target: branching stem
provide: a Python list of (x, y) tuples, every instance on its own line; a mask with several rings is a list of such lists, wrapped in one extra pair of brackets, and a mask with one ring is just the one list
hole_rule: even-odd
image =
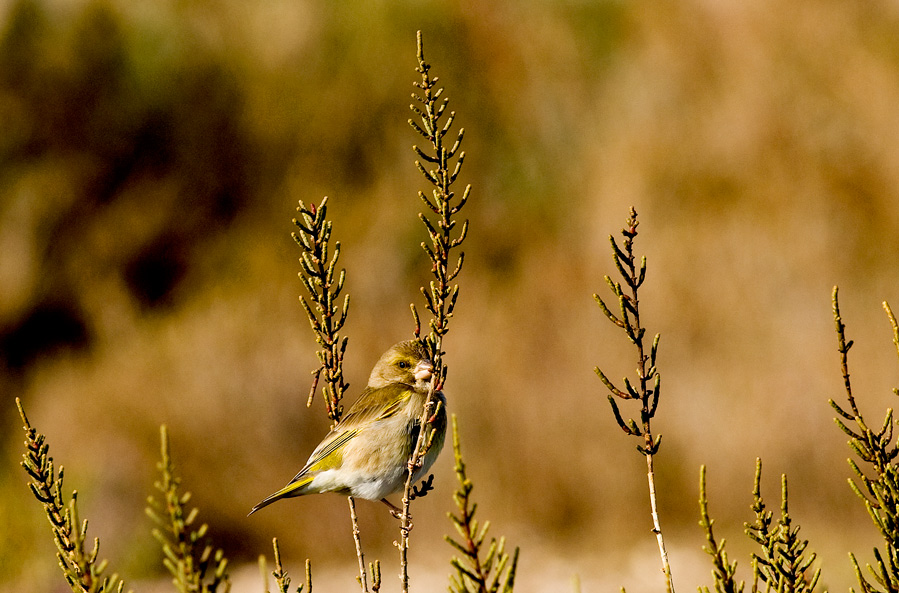
[[(849, 463), (857, 481), (849, 480), (850, 486), (864, 503), (871, 518), (883, 538), (885, 546), (884, 553), (875, 548), (875, 563), (867, 565), (868, 577), (861, 569), (855, 556), (851, 556), (861, 590), (866, 593), (882, 590), (890, 592), (899, 591), (899, 467), (896, 463), (899, 450), (893, 431), (895, 423), (892, 409), (887, 409), (884, 419), (879, 429), (871, 428), (866, 422), (856, 402), (852, 389), (848, 367), (848, 353), (853, 344), (852, 340), (845, 340), (845, 329), (840, 312), (838, 287), (834, 287), (832, 295), (833, 312), (838, 344), (838, 349), (847, 405), (842, 406), (833, 400), (829, 402), (837, 414), (835, 421), (837, 425), (849, 438), (849, 446), (859, 460), (850, 459)], [(888, 303), (884, 302), (883, 306), (893, 331), (893, 341), (899, 353), (899, 326)], [(866, 474), (860, 465), (866, 465), (872, 475)], [(893, 389), (894, 394), (899, 395), (899, 390)]]
[(420, 318), (414, 303), (412, 309), (415, 326), (415, 336), (424, 346), (434, 365), (429, 394), (419, 420), (420, 430), (407, 465), (407, 477), (403, 493), (399, 548), (400, 556), (402, 592), (409, 593), (408, 560), (409, 534), (412, 528), (410, 504), (415, 497), (413, 480), (433, 442), (435, 430), (433, 424), (439, 410), (436, 393), (442, 389), (446, 379), (447, 369), (444, 363), (442, 346), (458, 295), (458, 285), (453, 283), (460, 272), (464, 261), (464, 254), (460, 253), (454, 266), (450, 267), (450, 253), (462, 244), (468, 232), (468, 220), (463, 221), (459, 230), (454, 217), (467, 201), (470, 193), (470, 185), (466, 187), (461, 197), (456, 197), (451, 187), (459, 174), (465, 153), (458, 151), (465, 131), (461, 129), (452, 145), (448, 149), (444, 141), (455, 117), (455, 112), (451, 112), (443, 119), (448, 102), (442, 95), (444, 89), (437, 86), (438, 78), (430, 75), (430, 67), (424, 57), (422, 36), (420, 30), (417, 35), (417, 70), (421, 79), (413, 84), (418, 89), (412, 96), (415, 102), (410, 107), (418, 120), (409, 119), (410, 126), (430, 144), (430, 152), (414, 145), (413, 150), (420, 159), (415, 161), (416, 167), (433, 187), (430, 197), (421, 191), (419, 197), (429, 213), (421, 213), (419, 217), (426, 229), (430, 241), (422, 243), (422, 248), (429, 257), (434, 278), (427, 288), (421, 288), (426, 308), (431, 315), (427, 335), (422, 335)]
[(21, 400), (16, 397), (16, 404), (23, 423), (26, 437), (25, 443), (26, 449), (21, 464), (30, 477), (29, 487), (37, 500), (41, 502), (51, 526), (57, 550), (57, 559), (71, 590), (82, 593), (121, 593), (125, 584), (116, 575), (104, 576), (106, 561), (98, 561), (99, 539), (95, 538), (92, 551), (88, 553), (85, 546), (87, 521), (79, 521), (77, 502), (77, 491), (73, 491), (69, 504), (64, 503), (63, 490), (64, 471), (62, 465), (56, 473), (45, 436), (32, 427), (27, 417)]
[[(340, 242), (335, 242), (333, 252), (329, 250), (332, 228), (332, 222), (326, 218), (328, 197), (324, 197), (319, 205), (311, 204), (307, 207), (301, 200), (297, 209), (299, 216), (292, 221), (298, 230), (291, 235), (303, 251), (300, 260), (299, 278), (306, 289), (312, 305), (301, 295), (300, 301), (306, 313), (318, 344), (322, 348), (317, 353), (321, 365), (311, 373), (313, 378), (306, 407), (311, 406), (321, 377), (326, 379), (322, 391), (332, 428), (340, 421), (343, 411), (341, 401), (349, 385), (344, 382), (342, 366), (348, 342), (347, 337), (341, 337), (340, 332), (346, 322), (350, 300), (348, 294), (344, 295), (342, 303), (339, 299), (346, 279), (346, 270), (336, 273), (340, 250)], [(364, 593), (370, 593), (366, 572), (360, 532), (353, 497), (348, 497), (353, 537), (360, 569), (358, 580)]]
[[(617, 388), (598, 367), (594, 369), (609, 392), (609, 401), (617, 424), (628, 435), (642, 437), (644, 443), (636, 449), (646, 457), (648, 485), (653, 529), (657, 541), (668, 593), (674, 593), (674, 589), (670, 565), (659, 518), (653, 461), (660, 445), (661, 435), (653, 435), (651, 421), (657, 409), (660, 391), (660, 376), (655, 364), (660, 336), (656, 333), (648, 354), (644, 346), (645, 328), (641, 325), (638, 290), (645, 280), (646, 268), (645, 256), (638, 262), (634, 254), (633, 244), (637, 234), (638, 219), (635, 209), (631, 208), (630, 215), (622, 232), (623, 238), (622, 246), (610, 235), (613, 264), (621, 275), (624, 285), (606, 276), (605, 280), (618, 302), (618, 310), (614, 313), (599, 295), (594, 294), (594, 298), (607, 318), (614, 324), (622, 329), (637, 351), (637, 374), (638, 382), (635, 387), (628, 378), (623, 379), (624, 389)], [(640, 404), (640, 423), (623, 417), (616, 399), (627, 400), (638, 400)]]

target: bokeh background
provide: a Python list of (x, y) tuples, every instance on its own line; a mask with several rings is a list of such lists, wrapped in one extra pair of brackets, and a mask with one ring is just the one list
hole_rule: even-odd
[[(847, 551), (869, 560), (878, 535), (846, 482), (848, 449), (826, 400), (843, 397), (830, 304), (831, 288), (839, 283), (852, 350), (853, 381), (872, 423), (878, 422), (899, 379), (896, 355), (881, 300), (899, 301), (899, 5), (888, 1), (628, 2), (330, 2), (311, 0), (214, 1), (18, 0), (3, 3), (0, 31), (0, 241), (0, 591), (64, 591), (47, 525), (18, 468), (22, 437), (13, 398), (21, 397), (34, 424), (45, 433), (111, 566), (140, 591), (170, 590), (142, 507), (155, 479), (159, 424), (168, 424), (176, 463), (216, 541), (232, 559), (238, 591), (261, 591), (256, 561), (277, 535), (295, 579), (309, 556), (321, 590), (354, 590), (355, 561), (344, 498), (325, 496), (283, 502), (247, 519), (249, 507), (292, 477), (328, 427), (321, 403), (305, 408), (315, 345), (299, 303), (298, 250), (290, 236), (296, 200), (317, 201), (327, 194), (352, 298), (346, 371), (354, 393), (383, 349), (412, 333), (409, 305), (428, 276), (416, 192), (426, 186), (414, 167), (408, 105), (415, 75), (415, 30), (424, 31), (427, 54), (466, 130), (462, 182), (473, 184), (460, 302), (447, 339), (450, 410), (457, 414), (480, 514), (522, 551), (517, 590), (526, 592), (574, 590), (660, 590), (661, 580), (648, 510), (644, 460), (615, 425), (593, 366), (616, 378), (632, 371), (634, 354), (590, 298), (613, 270), (607, 242), (635, 205), (641, 221), (638, 250), (650, 260), (642, 305), (649, 332), (661, 332), (662, 401), (655, 426), (665, 436), (657, 464), (661, 509), (678, 588), (711, 583), (697, 510), (699, 465), (708, 464), (712, 514), (747, 579), (749, 546), (741, 527), (749, 519), (754, 459), (765, 459), (764, 492), (776, 510), (782, 471), (790, 475), (791, 511), (824, 565), (823, 584), (844, 591), (853, 581)], [(438, 490), (416, 504), (412, 575), (421, 590), (443, 590), (451, 551), (443, 541), (454, 481), (450, 454), (436, 465)], [(362, 502), (359, 507), (368, 554), (384, 561), (385, 587), (395, 587), (397, 530), (381, 505)]]

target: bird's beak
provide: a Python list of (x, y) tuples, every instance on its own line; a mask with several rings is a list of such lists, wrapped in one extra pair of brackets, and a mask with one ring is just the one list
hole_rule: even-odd
[(416, 381), (426, 381), (430, 379), (432, 375), (433, 370), (433, 366), (431, 362), (423, 360), (418, 363), (415, 368), (413, 372)]

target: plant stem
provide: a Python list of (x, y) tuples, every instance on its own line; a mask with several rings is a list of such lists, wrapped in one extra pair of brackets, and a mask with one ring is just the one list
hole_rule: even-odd
[[(410, 510), (413, 490), (413, 477), (421, 466), (425, 451), (426, 430), (420, 430), (414, 446), (413, 452), (408, 461), (406, 481), (403, 490), (401, 522), (400, 528), (401, 538), (399, 545), (400, 555), (402, 589), (403, 593), (409, 593), (408, 555), (409, 541), (409, 534), (412, 528), (411, 514)], [(421, 416), (419, 420), (419, 426), (423, 427), (427, 426), (428, 420), (432, 415), (436, 401), (436, 391), (435, 378), (430, 383), (429, 393)], [(438, 349), (440, 342), (440, 338), (438, 338)]]
[[(348, 315), (349, 295), (345, 295), (341, 307), (337, 300), (343, 288), (347, 273), (343, 269), (335, 275), (337, 262), (340, 254), (340, 242), (335, 242), (333, 250), (329, 251), (332, 222), (326, 218), (328, 197), (324, 197), (317, 208), (314, 203), (307, 207), (301, 200), (297, 209), (299, 216), (293, 220), (298, 232), (293, 233), (294, 240), (302, 249), (300, 279), (310, 296), (315, 309), (301, 296), (300, 301), (309, 320), (317, 341), (322, 349), (317, 353), (321, 366), (314, 371), (307, 407), (312, 404), (321, 375), (324, 374), (325, 384), (322, 389), (332, 429), (339, 423), (343, 413), (341, 401), (349, 385), (344, 382), (342, 365), (347, 345), (347, 338), (339, 336)], [(363, 593), (369, 593), (359, 526), (353, 497), (348, 497), (353, 537), (360, 569), (359, 580)]]
[[(633, 244), (638, 232), (637, 214), (633, 206), (622, 233), (624, 239), (621, 247), (610, 235), (613, 261), (625, 284), (614, 281), (608, 276), (604, 278), (618, 301), (619, 311), (614, 313), (598, 294), (594, 294), (594, 298), (608, 319), (624, 331), (629, 340), (637, 349), (637, 374), (640, 386), (632, 385), (628, 379), (624, 379), (625, 390), (617, 388), (597, 366), (594, 370), (610, 393), (608, 399), (617, 423), (626, 434), (643, 438), (644, 444), (636, 448), (646, 457), (647, 475), (654, 534), (657, 540), (668, 593), (674, 593), (674, 589), (669, 560), (660, 524), (653, 466), (654, 454), (659, 450), (661, 435), (653, 435), (651, 423), (658, 406), (660, 390), (660, 376), (656, 365), (659, 337), (657, 333), (647, 354), (644, 346), (645, 328), (641, 326), (638, 290), (645, 280), (646, 268), (646, 257), (638, 262), (634, 254)], [(615, 399), (640, 401), (640, 426), (632, 419), (625, 420)]]
[(448, 321), (452, 316), (458, 294), (458, 284), (452, 284), (462, 268), (464, 256), (461, 252), (454, 268), (449, 267), (449, 253), (461, 245), (467, 235), (468, 221), (463, 221), (456, 237), (452, 236), (457, 223), (454, 217), (467, 201), (472, 186), (468, 185), (458, 198), (450, 188), (459, 174), (465, 154), (459, 150), (465, 130), (460, 129), (452, 146), (444, 144), (444, 138), (451, 128), (456, 113), (451, 111), (441, 123), (449, 100), (441, 95), (444, 89), (437, 86), (438, 78), (430, 75), (430, 66), (424, 59), (422, 35), (420, 30), (417, 34), (417, 72), (422, 78), (413, 84), (418, 90), (412, 95), (417, 104), (411, 104), (410, 108), (420, 122), (410, 119), (409, 125), (430, 144), (433, 155), (415, 145), (412, 150), (422, 159), (415, 161), (417, 168), (433, 187), (430, 197), (420, 191), (418, 195), (431, 214), (420, 213), (419, 217), (426, 228), (430, 242), (422, 242), (422, 247), (429, 257), (434, 278), (428, 288), (421, 288), (427, 310), (433, 315), (428, 324), (430, 331), (422, 337), (420, 318), (413, 303), (412, 310), (415, 323), (415, 337), (426, 349), (434, 366), (428, 394), (419, 421), (420, 430), (407, 464), (407, 474), (403, 493), (399, 548), (400, 556), (402, 592), (409, 593), (408, 559), (409, 533), (412, 528), (410, 504), (417, 494), (414, 489), (414, 476), (422, 466), (424, 458), (433, 442), (435, 432), (434, 419), (440, 411), (437, 394), (443, 387), (447, 372), (443, 359), (442, 341), (448, 330)]
[(355, 506), (354, 498), (349, 495), (348, 500), (352, 524), (352, 531), (356, 549), (356, 553), (359, 565), (359, 570), (360, 574), (359, 581), (362, 589), (365, 593), (369, 593), (369, 589), (367, 579), (367, 573), (365, 568), (363, 548), (362, 547), (360, 532)]
[(656, 536), (662, 563), (663, 571), (666, 581), (666, 588), (669, 593), (674, 593), (674, 587), (668, 555), (661, 529), (657, 505), (653, 466), (653, 455), (646, 455), (647, 465), (647, 474), (651, 508), (651, 512), (653, 521), (653, 532)]

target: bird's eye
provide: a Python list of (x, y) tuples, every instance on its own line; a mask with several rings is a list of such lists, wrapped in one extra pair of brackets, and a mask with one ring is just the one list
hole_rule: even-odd
[(408, 368), (408, 363), (404, 361), (400, 361), (398, 364), (399, 368), (404, 369)]

